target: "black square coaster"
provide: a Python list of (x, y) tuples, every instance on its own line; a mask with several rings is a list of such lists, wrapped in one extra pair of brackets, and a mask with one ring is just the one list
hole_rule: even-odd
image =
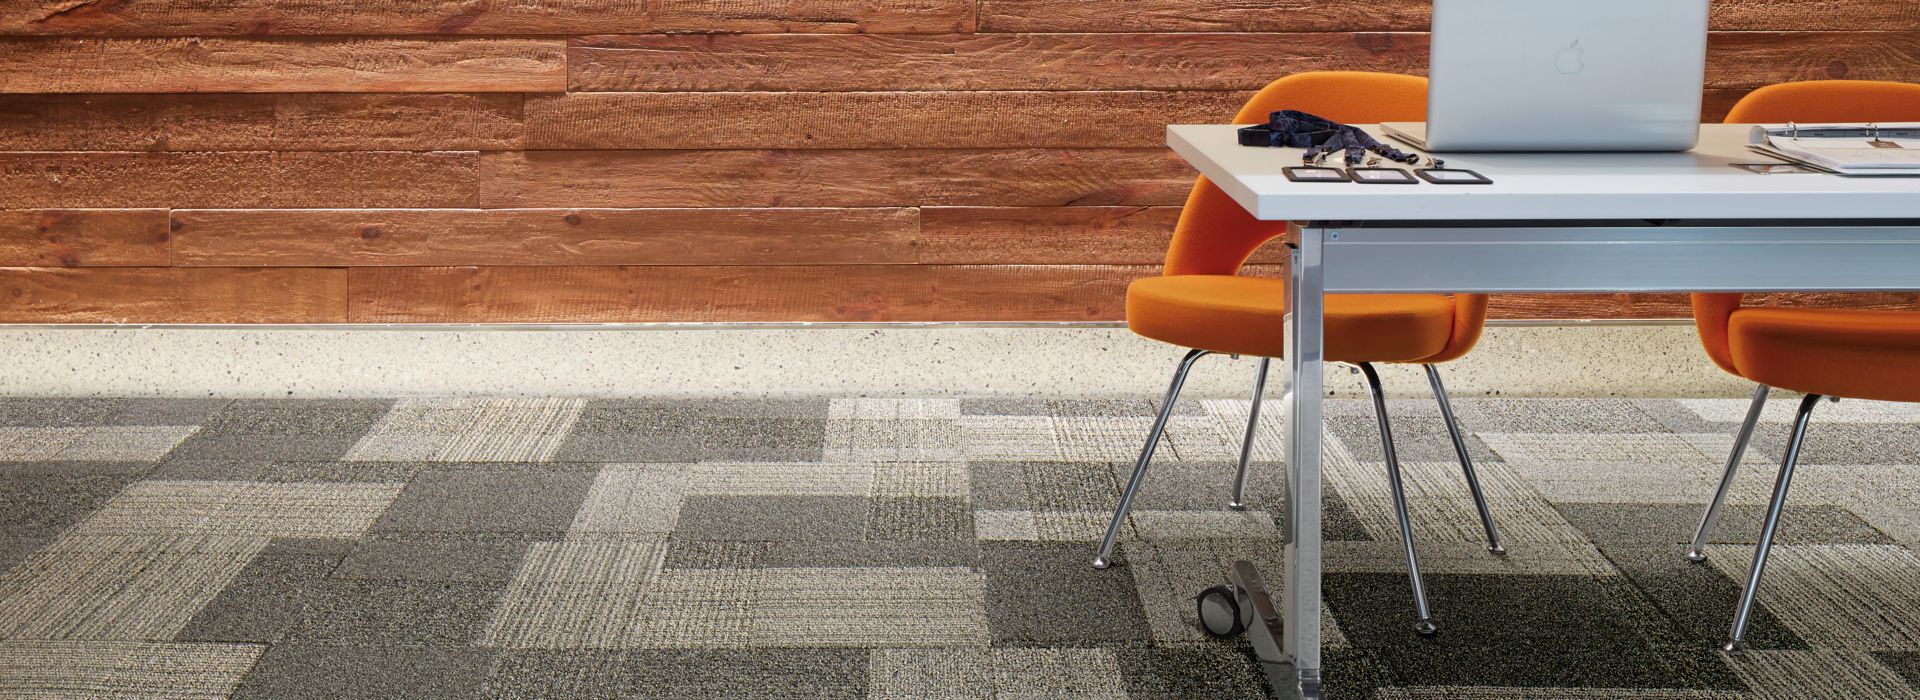
[(1447, 168), (1422, 168), (1414, 171), (1420, 178), (1434, 184), (1451, 185), (1485, 185), (1492, 184), (1492, 180), (1472, 170)]
[(1350, 167), (1346, 169), (1353, 182), (1361, 184), (1377, 184), (1410, 185), (1418, 184), (1419, 180), (1405, 170), (1399, 168), (1383, 167)]
[(1282, 172), (1290, 182), (1349, 182), (1350, 179), (1346, 173), (1337, 168), (1317, 166), (1296, 166), (1283, 168)]

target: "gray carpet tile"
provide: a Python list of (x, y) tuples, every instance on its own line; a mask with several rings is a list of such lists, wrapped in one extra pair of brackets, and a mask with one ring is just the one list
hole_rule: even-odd
[[(267, 400), (30, 399), (0, 402), (0, 697), (363, 698), (1263, 698), (1268, 691), (1247, 641), (1213, 639), (1196, 626), (1192, 596), (1243, 558), (1277, 581), (1285, 511), (1278, 402), (1264, 406), (1246, 512), (1224, 508), (1250, 404), (1236, 399), (1182, 401), (1107, 571), (1088, 565), (1157, 406), (1153, 398), (1065, 400), (846, 397), (784, 401), (507, 399)], [(1749, 636), (1747, 657), (1719, 654), (1794, 401), (1772, 402), (1704, 564), (1680, 558), (1746, 405), (1740, 400), (1458, 398), (1456, 406), (1510, 554), (1492, 557), (1432, 398), (1413, 394), (1390, 402), (1439, 637), (1414, 636), (1405, 565), (1369, 402), (1333, 399), (1327, 408), (1325, 665), (1331, 697), (1376, 700), (1920, 698), (1920, 499), (1902, 485), (1920, 472), (1920, 407), (1850, 401), (1821, 406)]]

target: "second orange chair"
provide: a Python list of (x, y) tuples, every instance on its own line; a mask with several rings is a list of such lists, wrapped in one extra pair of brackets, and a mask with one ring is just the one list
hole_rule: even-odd
[[(1122, 524), (1141, 484), (1189, 370), (1198, 359), (1212, 352), (1260, 357), (1253, 398), (1230, 507), (1244, 509), (1249, 464), (1270, 358), (1283, 356), (1286, 280), (1240, 276), (1239, 270), (1257, 248), (1287, 233), (1288, 222), (1257, 220), (1203, 176), (1194, 187), (1178, 221), (1163, 276), (1134, 281), (1127, 292), (1128, 327), (1139, 335), (1191, 349), (1179, 366), (1095, 559), (1095, 568), (1107, 568)], [(1490, 552), (1505, 552), (1435, 364), (1459, 358), (1472, 348), (1481, 335), (1487, 301), (1483, 295), (1376, 295), (1327, 295), (1325, 302), (1325, 359), (1356, 365), (1367, 378), (1382, 435), (1386, 467), (1408, 565), (1419, 634), (1434, 633), (1382, 390), (1373, 362), (1423, 364), (1486, 530)], [(1300, 74), (1276, 80), (1257, 93), (1240, 111), (1234, 123), (1263, 123), (1271, 111), (1293, 108), (1349, 124), (1424, 120), (1428, 81), (1418, 77), (1373, 73), (1325, 72)]]

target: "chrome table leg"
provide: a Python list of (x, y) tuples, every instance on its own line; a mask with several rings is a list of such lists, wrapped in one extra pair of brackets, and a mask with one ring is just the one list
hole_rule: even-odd
[(1687, 558), (1695, 562), (1703, 562), (1706, 558), (1705, 550), (1739, 467), (1764, 408), (1771, 388), (1763, 384), (1756, 389), (1744, 420), (1735, 437), (1734, 443), (1721, 480), (1696, 531)]
[(1204, 350), (1195, 349), (1189, 352), (1178, 365), (1170, 386), (1148, 436), (1130, 479), (1093, 561), (1094, 569), (1107, 569), (1111, 564), (1110, 558), (1131, 503), (1142, 484), (1144, 476), (1168, 422), (1187, 375), (1196, 361), (1209, 353)]
[(1796, 415), (1794, 424), (1755, 551), (1752, 564), (1730, 629), (1729, 640), (1722, 650), (1732, 654), (1741, 654), (1744, 649), (1743, 639), (1752, 613), (1757, 591), (1783, 511), (1790, 484), (1812, 411), (1822, 395), (1810, 394), (1803, 398)]
[(1246, 429), (1229, 507), (1235, 510), (1245, 510), (1247, 506), (1245, 497), (1249, 476), (1249, 470), (1271, 359), (1259, 358), (1255, 376), (1248, 422)]

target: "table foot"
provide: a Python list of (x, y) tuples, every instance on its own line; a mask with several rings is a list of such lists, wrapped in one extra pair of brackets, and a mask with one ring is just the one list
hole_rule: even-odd
[(1241, 633), (1246, 634), (1277, 697), (1287, 700), (1320, 700), (1324, 697), (1319, 670), (1315, 669), (1298, 669), (1293, 659), (1283, 652), (1284, 626), (1280, 610), (1255, 566), (1248, 561), (1236, 561), (1231, 568), (1228, 585), (1211, 587), (1199, 595), (1201, 622), (1215, 636), (1230, 636)]

